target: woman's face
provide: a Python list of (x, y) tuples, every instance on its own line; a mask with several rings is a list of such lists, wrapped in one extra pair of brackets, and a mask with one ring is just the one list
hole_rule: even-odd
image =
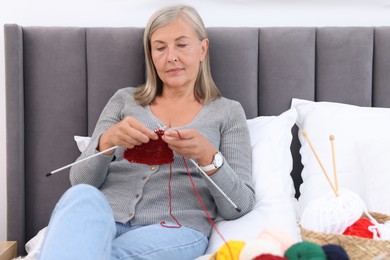
[(151, 36), (151, 51), (152, 59), (158, 75), (162, 81), (165, 87), (172, 88), (177, 88), (184, 87), (193, 88), (199, 71), (200, 63), (205, 57), (208, 46), (208, 42), (207, 38), (202, 41), (199, 40), (191, 26), (182, 19), (180, 18), (173, 22), (156, 30)]

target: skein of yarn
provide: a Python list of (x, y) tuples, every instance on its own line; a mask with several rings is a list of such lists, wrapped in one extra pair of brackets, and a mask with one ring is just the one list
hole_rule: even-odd
[(283, 252), (280, 247), (281, 246), (273, 241), (272, 241), (261, 239), (258, 239), (254, 240), (248, 241), (242, 249), (239, 256), (239, 260), (251, 260), (257, 256), (264, 254), (270, 254), (278, 256), (283, 256)]
[(215, 259), (218, 260), (239, 260), (239, 256), (241, 251), (245, 245), (246, 243), (242, 241), (239, 241), (231, 240), (226, 243), (217, 251)]
[(314, 243), (306, 241), (302, 241), (302, 242), (297, 243), (292, 246), (286, 251), (284, 256), (290, 260), (327, 260), (327, 257), (322, 247)]
[(280, 247), (283, 253), (291, 246), (297, 242), (296, 238), (290, 233), (287, 231), (282, 229), (272, 228), (266, 228), (261, 231), (261, 232), (257, 238), (258, 239), (262, 239), (272, 241), (275, 243), (277, 243)]
[(322, 248), (326, 255), (327, 259), (328, 260), (348, 260), (350, 259), (344, 248), (339, 245), (333, 244), (328, 244), (323, 246), (322, 247)]
[(360, 237), (365, 238), (373, 239), (374, 237), (374, 233), (371, 229), (375, 227), (374, 225), (369, 219), (365, 218), (360, 218), (354, 223), (346, 229), (343, 233), (343, 235), (348, 235)]
[(332, 195), (311, 201), (302, 212), (301, 220), (301, 224), (304, 228), (318, 232), (330, 234), (342, 234), (344, 230), (358, 220), (362, 215), (365, 209), (365, 205), (361, 198), (354, 192), (345, 189), (340, 192), (338, 196)]
[(286, 258), (281, 256), (277, 256), (270, 254), (263, 254), (261, 255), (256, 257), (251, 260), (289, 260)]

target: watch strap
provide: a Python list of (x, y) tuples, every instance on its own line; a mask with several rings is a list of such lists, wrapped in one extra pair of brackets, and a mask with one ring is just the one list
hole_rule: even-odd
[(204, 166), (200, 166), (201, 169), (206, 172), (209, 171), (216, 169), (218, 168), (213, 164), (211, 164)]
[[(206, 172), (209, 171), (217, 169), (221, 167), (223, 163), (223, 158), (221, 152), (218, 151), (214, 156), (213, 159), (212, 163), (208, 165), (204, 166), (199, 166), (202, 170)], [(219, 163), (216, 159), (216, 157), (219, 157), (220, 161)], [(221, 165), (218, 165), (219, 164)]]

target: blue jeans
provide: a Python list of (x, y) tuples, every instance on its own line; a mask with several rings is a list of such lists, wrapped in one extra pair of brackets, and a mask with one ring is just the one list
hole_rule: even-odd
[(199, 231), (187, 227), (175, 228), (166, 228), (159, 224), (142, 226), (132, 226), (129, 222), (124, 224), (120, 223), (115, 223), (111, 209), (104, 195), (97, 189), (89, 185), (79, 184), (69, 189), (62, 197), (54, 209), (40, 253), (39, 260), (73, 260), (126, 259), (175, 260), (194, 259), (204, 254), (208, 243), (207, 237)]

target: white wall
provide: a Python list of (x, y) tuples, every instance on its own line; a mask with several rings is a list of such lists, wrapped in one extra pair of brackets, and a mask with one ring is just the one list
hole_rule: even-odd
[(384, 26), (390, 26), (390, 0), (191, 0), (111, 0), (59, 0), (55, 1), (47, 0), (10, 0), (0, 3), (0, 130), (0, 240), (6, 240), (6, 157), (5, 148), (6, 144), (5, 129), (5, 93), (3, 24), (8, 23), (15, 23), (23, 25), (95, 26), (144, 26), (152, 12), (163, 5), (167, 5), (180, 3), (192, 5), (197, 9), (204, 19), (206, 26)]

